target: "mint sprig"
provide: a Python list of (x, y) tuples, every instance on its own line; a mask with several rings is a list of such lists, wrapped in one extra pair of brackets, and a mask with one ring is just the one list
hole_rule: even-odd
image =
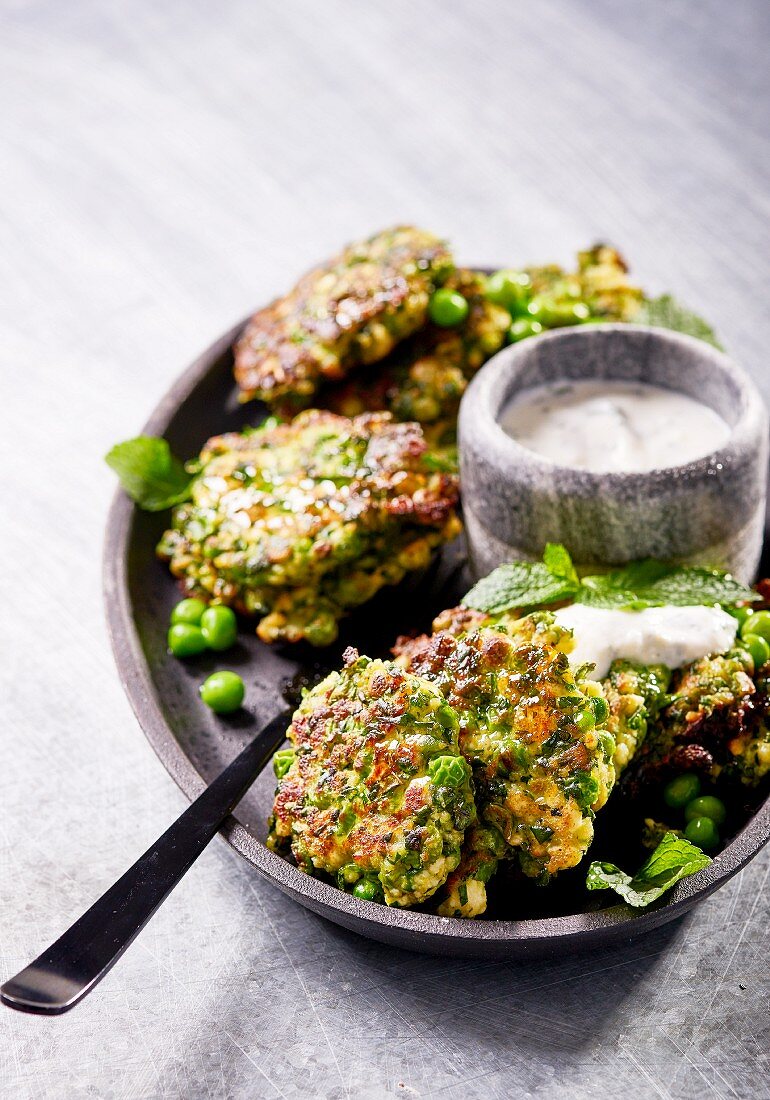
[(595, 861), (591, 863), (587, 874), (586, 885), (588, 890), (612, 889), (630, 905), (636, 908), (645, 908), (682, 879), (697, 872), (711, 863), (710, 857), (688, 841), (673, 832), (668, 832), (641, 868), (632, 877), (613, 864)]
[(713, 329), (702, 317), (683, 306), (671, 294), (665, 294), (655, 298), (643, 300), (636, 314), (629, 319), (634, 323), (645, 324), (675, 331), (698, 338), (721, 350), (722, 346), (719, 342)]
[(514, 562), (503, 564), (474, 586), (462, 600), (464, 605), (493, 615), (512, 609), (528, 610), (563, 601), (587, 604), (594, 607), (635, 610), (651, 606), (733, 605), (759, 599), (758, 595), (725, 572), (697, 567), (680, 566), (651, 559), (640, 560), (606, 573), (579, 578), (566, 548), (558, 544), (547, 544), (542, 562)]
[(146, 436), (141, 436), (115, 445), (105, 457), (105, 461), (117, 475), (124, 490), (144, 510), (155, 512), (164, 510), (188, 499), (193, 475), (187, 472), (183, 463), (173, 455), (167, 441), (161, 438)]

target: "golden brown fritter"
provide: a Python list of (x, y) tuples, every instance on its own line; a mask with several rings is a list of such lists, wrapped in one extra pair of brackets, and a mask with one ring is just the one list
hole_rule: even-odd
[(381, 361), (399, 342), (425, 324), (430, 296), (451, 272), (454, 263), (443, 241), (420, 229), (401, 225), (347, 246), (336, 258), (303, 276), (291, 292), (255, 314), (235, 347), (235, 375), (243, 399), (260, 398), (271, 405), (290, 394), (296, 401), (295, 409), (308, 405), (322, 380), (341, 380), (353, 366)]
[(644, 292), (628, 280), (628, 266), (619, 252), (604, 244), (596, 244), (590, 249), (578, 253), (577, 270), (567, 271), (557, 265), (523, 268), (530, 280), (530, 298), (540, 306), (535, 315), (546, 329), (576, 323), (567, 307), (576, 302), (582, 302), (588, 307), (591, 317), (597, 320), (631, 322), (644, 300)]
[(335, 876), (340, 886), (362, 897), (402, 906), (416, 905), (431, 897), (458, 863), (464, 832), (475, 816), (469, 768), (457, 749), (458, 719), (435, 686), (387, 662), (361, 657), (353, 650), (346, 652), (346, 668), (332, 673), (306, 696), (294, 716), (288, 735), (296, 754), (282, 775), (276, 793), (268, 845), (279, 850), (289, 844), (299, 866), (307, 872), (320, 871)]
[(400, 655), (411, 671), (437, 684), (460, 721), (460, 750), (472, 766), (480, 828), (470, 837), (460, 866), (450, 882), (450, 892), (439, 910), (444, 915), (475, 916), (486, 906), (485, 884), (501, 856), (517, 858), (526, 875), (543, 877), (578, 864), (593, 838), (593, 814), (605, 803), (615, 779), (612, 757), (615, 749), (614, 739), (598, 725), (592, 699), (601, 697), (601, 686), (587, 681), (576, 682), (565, 654), (572, 648), (572, 634), (557, 627), (548, 612), (529, 615), (517, 622), (518, 635), (483, 626), (459, 637), (442, 631)]
[(645, 666), (626, 660), (617, 660), (612, 663), (608, 675), (601, 681), (603, 693), (608, 704), (610, 713), (606, 724), (616, 743), (613, 761), (617, 775), (621, 774), (636, 755), (645, 738), (649, 725), (656, 720), (671, 678), (671, 672), (666, 666), (658, 665)]
[(351, 420), (311, 409), (287, 424), (212, 438), (203, 449), (190, 501), (175, 508), (172, 525), (157, 549), (189, 593), (263, 617), (257, 632), (266, 641), (305, 639), (320, 646), (335, 639), (338, 620), (346, 610), (369, 599), (382, 585), (397, 583), (408, 571), (426, 566), (434, 549), (459, 531), (457, 478), (424, 467), (425, 443), (418, 424), (395, 424), (387, 414), (369, 414)]
[(713, 781), (720, 777), (737, 780), (748, 786), (756, 786), (770, 771), (770, 712), (768, 667), (755, 671), (752, 656), (739, 643), (725, 654), (704, 657), (675, 672), (666, 704), (656, 721), (650, 725), (647, 737), (636, 757), (628, 779), (628, 790), (636, 794), (651, 786), (660, 786), (679, 772), (694, 771)]
[(486, 276), (460, 268), (449, 277), (445, 285), (461, 293), (469, 303), (468, 316), (462, 324), (453, 328), (442, 328), (431, 323), (402, 345), (383, 363), (372, 369), (355, 372), (342, 385), (326, 387), (319, 396), (320, 404), (344, 415), (356, 415), (366, 410), (377, 409), (390, 411), (397, 420), (415, 420), (425, 425), (443, 422), (453, 428), (460, 400), (470, 379), (483, 364), (503, 346), (510, 323), (510, 316), (505, 309), (488, 301), (484, 295)]

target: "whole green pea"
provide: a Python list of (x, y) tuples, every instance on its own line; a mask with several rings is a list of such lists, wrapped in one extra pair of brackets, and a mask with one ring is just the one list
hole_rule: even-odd
[(709, 817), (701, 816), (689, 821), (684, 831), (685, 838), (705, 851), (718, 846), (720, 839), (718, 830), (714, 821)]
[(295, 753), (293, 749), (278, 750), (274, 755), (272, 762), (275, 775), (279, 780), (283, 778), (289, 770), (295, 759)]
[(752, 612), (750, 607), (742, 606), (726, 607), (725, 609), (731, 616), (737, 620), (740, 626), (742, 625)]
[(447, 287), (443, 287), (434, 292), (430, 300), (428, 308), (429, 316), (433, 323), (441, 327), (454, 327), (460, 324), (467, 318), (469, 310), (469, 304), (467, 300), (462, 294)]
[(582, 732), (587, 732), (596, 726), (596, 719), (593, 705), (587, 707), (575, 713), (574, 718), (575, 723)]
[(749, 635), (758, 635), (770, 643), (770, 611), (762, 610), (749, 614), (740, 627), (741, 636), (745, 638)]
[(245, 684), (239, 675), (231, 671), (224, 670), (216, 672), (209, 676), (199, 688), (200, 695), (203, 702), (218, 714), (229, 714), (239, 709), (243, 702), (245, 694)]
[(671, 780), (664, 788), (663, 797), (666, 804), (673, 808), (682, 808), (700, 793), (701, 785), (699, 777), (692, 773), (686, 773)]
[(759, 635), (746, 634), (741, 637), (746, 649), (750, 652), (754, 665), (755, 671), (761, 668), (770, 658), (770, 645), (764, 638)]
[(354, 896), (362, 900), (373, 901), (379, 898), (382, 894), (381, 888), (378, 881), (370, 877), (366, 877), (357, 882), (353, 888), (352, 892)]
[(201, 623), (201, 618), (206, 609), (206, 605), (203, 600), (196, 598), (186, 598), (179, 602), (172, 611), (170, 620), (172, 624), (178, 624), (183, 623), (197, 626)]
[(544, 299), (539, 302), (540, 307), (537, 317), (545, 327), (564, 327), (582, 323), (590, 319), (590, 310), (585, 302), (566, 302)]
[(494, 273), (487, 279), (485, 289), (485, 298), (507, 309), (512, 315), (520, 312), (526, 307), (531, 287), (531, 280), (527, 272), (508, 269), (503, 269)]
[(703, 795), (692, 800), (687, 804), (684, 810), (685, 821), (690, 821), (696, 818), (703, 817), (709, 818), (717, 825), (722, 825), (726, 819), (727, 813), (725, 805), (721, 799), (712, 795)]
[(237, 620), (234, 612), (229, 607), (216, 605), (206, 609), (202, 615), (200, 624), (203, 635), (209, 648), (216, 651), (223, 651), (232, 647), (237, 639)]
[(543, 326), (536, 320), (524, 316), (513, 321), (508, 331), (509, 342), (517, 342), (531, 336), (537, 335), (543, 331)]
[(453, 787), (460, 786), (464, 781), (469, 773), (467, 764), (461, 757), (457, 756), (442, 755), (431, 760), (428, 766), (428, 774), (437, 786), (448, 786)]
[(200, 628), (187, 623), (176, 623), (171, 626), (168, 632), (167, 639), (170, 652), (176, 657), (182, 659), (198, 655), (207, 648), (207, 643)]

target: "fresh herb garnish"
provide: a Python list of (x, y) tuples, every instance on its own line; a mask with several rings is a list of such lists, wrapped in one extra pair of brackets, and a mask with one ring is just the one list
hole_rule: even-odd
[(562, 544), (546, 543), (543, 555), (543, 563), (553, 575), (561, 578), (571, 585), (579, 585), (578, 575), (574, 567), (570, 554)]
[(480, 611), (495, 614), (514, 608), (525, 610), (567, 600), (596, 607), (635, 610), (651, 606), (733, 605), (758, 599), (757, 594), (723, 571), (675, 565), (647, 558), (607, 573), (579, 578), (567, 550), (559, 544), (547, 544), (542, 562), (513, 562), (504, 564), (476, 584), (464, 597), (462, 604)]
[(649, 606), (733, 605), (740, 601), (758, 600), (758, 595), (745, 587), (729, 575), (720, 571), (696, 567), (671, 566), (651, 559), (647, 559), (611, 573), (584, 578), (576, 600), (591, 606), (640, 609)]
[[(467, 593), (462, 602), (465, 606), (489, 613), (499, 613), (512, 608), (528, 609), (572, 598), (580, 587), (576, 574), (574, 578), (566, 572), (553, 572), (544, 559), (542, 563), (517, 561), (504, 564), (480, 581)], [(553, 543), (548, 545), (545, 554), (551, 556)], [(569, 556), (563, 546), (559, 548), (568, 560)], [(560, 557), (560, 569), (564, 570), (564, 559)]]
[(701, 317), (683, 306), (671, 294), (666, 294), (642, 302), (638, 311), (631, 319), (635, 323), (660, 327), (690, 335), (711, 344), (721, 350), (722, 346), (719, 342), (711, 326)]
[(161, 511), (188, 499), (193, 475), (187, 472), (183, 463), (172, 454), (168, 443), (165, 439), (146, 436), (142, 436), (116, 444), (104, 458), (107, 463), (117, 475), (124, 490), (143, 509), (154, 512)]
[(633, 907), (642, 908), (650, 904), (682, 879), (706, 867), (711, 861), (710, 857), (688, 841), (672, 832), (668, 832), (638, 872), (632, 877), (612, 863), (592, 862), (587, 873), (586, 885), (588, 890), (612, 889)]

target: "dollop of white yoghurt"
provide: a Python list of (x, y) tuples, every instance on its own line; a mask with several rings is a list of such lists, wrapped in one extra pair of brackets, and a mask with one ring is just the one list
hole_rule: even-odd
[(668, 606), (648, 608), (640, 611), (611, 610), (576, 604), (555, 611), (555, 619), (559, 625), (573, 631), (575, 646), (568, 659), (573, 668), (588, 663), (595, 664), (594, 677), (601, 678), (606, 675), (612, 662), (621, 658), (647, 664), (663, 664), (671, 668), (678, 668), (707, 655), (725, 652), (734, 642), (738, 625), (736, 619), (718, 607), (694, 606)]

